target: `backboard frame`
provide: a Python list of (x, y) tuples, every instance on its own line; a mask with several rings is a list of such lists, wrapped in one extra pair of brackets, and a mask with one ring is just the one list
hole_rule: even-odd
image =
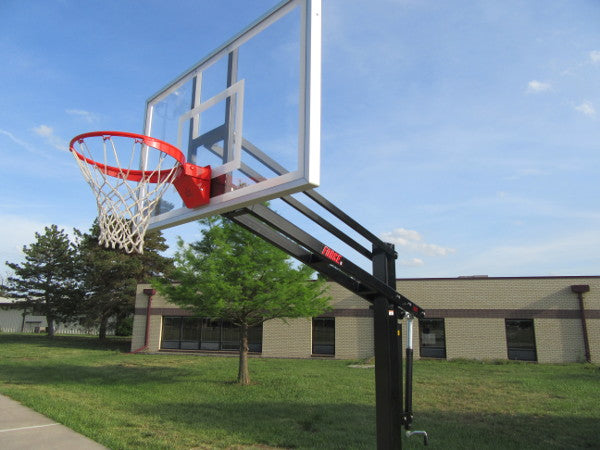
[[(212, 215), (219, 214), (318, 186), (320, 178), (321, 73), (321, 0), (285, 0), (195, 64), (147, 100), (144, 127), (144, 135), (153, 136), (152, 128), (154, 107), (193, 79), (194, 87), (204, 71), (223, 58), (229, 57), (229, 64), (236, 64), (237, 52), (242, 45), (297, 8), (300, 12), (300, 32), (298, 121), (297, 170), (288, 171), (243, 137), (243, 114), (244, 80), (239, 81), (234, 77), (228, 81), (227, 89), (201, 104), (198, 91), (191, 94), (195, 97), (193, 107), (179, 121), (180, 132), (185, 120), (192, 121), (192, 135), (197, 138), (197, 123), (194, 115), (204, 110), (207, 105), (223, 99), (236, 105), (233, 109), (235, 117), (230, 128), (226, 123), (227, 142), (222, 156), (224, 160), (223, 166), (213, 167), (214, 176), (224, 175), (234, 169), (253, 179), (253, 170), (244, 166), (240, 159), (242, 148), (274, 172), (276, 176), (265, 179), (237, 190), (231, 190), (211, 199), (210, 204), (194, 209), (182, 207), (158, 214), (151, 219), (149, 229), (159, 229), (171, 227)], [(194, 160), (194, 156), (188, 153), (188, 163), (203, 164)], [(180, 147), (184, 144), (179, 139), (178, 146), (185, 154), (187, 149)]]

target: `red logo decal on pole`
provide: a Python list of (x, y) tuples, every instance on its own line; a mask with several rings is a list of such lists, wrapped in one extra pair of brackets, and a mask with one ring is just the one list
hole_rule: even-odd
[(325, 246), (322, 251), (321, 253), (326, 257), (334, 262), (339, 265), (343, 265), (342, 259), (342, 255), (341, 255), (330, 248), (326, 246)]

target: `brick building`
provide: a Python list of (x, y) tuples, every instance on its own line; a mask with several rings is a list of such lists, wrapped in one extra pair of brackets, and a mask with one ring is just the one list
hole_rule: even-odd
[[(600, 277), (525, 277), (497, 278), (476, 276), (469, 277), (430, 279), (398, 279), (397, 290), (425, 309), (428, 317), (417, 324), (414, 337), (415, 357), (485, 359), (512, 359), (554, 363), (590, 361), (600, 363)], [(328, 356), (343, 359), (355, 359), (373, 356), (373, 318), (367, 302), (335, 283), (330, 283), (332, 311), (320, 317), (269, 321), (251, 331), (250, 350), (265, 357), (299, 357)], [(220, 352), (235, 351), (237, 347), (237, 330), (226, 322), (199, 318), (169, 303), (158, 294), (153, 295), (148, 309), (150, 286), (140, 285), (137, 292), (132, 350), (161, 351), (207, 351)]]

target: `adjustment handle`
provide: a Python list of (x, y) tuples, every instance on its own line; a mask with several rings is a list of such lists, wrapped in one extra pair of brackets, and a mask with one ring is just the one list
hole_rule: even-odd
[(406, 436), (409, 438), (414, 435), (422, 435), (424, 440), (424, 445), (427, 446), (429, 442), (429, 440), (428, 435), (426, 431), (406, 431)]

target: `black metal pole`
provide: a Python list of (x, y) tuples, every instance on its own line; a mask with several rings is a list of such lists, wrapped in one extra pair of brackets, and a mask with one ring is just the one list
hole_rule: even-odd
[[(374, 329), (376, 400), (377, 446), (378, 450), (401, 449), (402, 399), (402, 379), (400, 346), (398, 345), (397, 324), (398, 309), (392, 305), (383, 297), (377, 297), (374, 302)], [(395, 253), (391, 244), (385, 248), (374, 244), (373, 253), (373, 276), (392, 288), (396, 289), (395, 270)]]
[(390, 305), (385, 297), (377, 297), (374, 302), (374, 336), (375, 358), (376, 421), (377, 443), (378, 450), (396, 449), (401, 448), (393, 417), (394, 404), (393, 406), (392, 370), (391, 351), (388, 327), (389, 319), (388, 313)]
[[(372, 253), (365, 248), (360, 252), (365, 256), (371, 255), (372, 274), (338, 254), (307, 232), (262, 204), (257, 204), (224, 214), (225, 216), (259, 236), (370, 302), (374, 312), (374, 334), (377, 448), (381, 450), (402, 449), (402, 427), (406, 424), (403, 397), (402, 345), (397, 322), (407, 313), (417, 317), (424, 317), (424, 310), (396, 291), (395, 260), (397, 256), (393, 245), (385, 243), (376, 238), (372, 239)], [(312, 191), (310, 197), (360, 234), (364, 231), (339, 210)], [(296, 208), (307, 217), (329, 231), (332, 226), (323, 219), (314, 220), (318, 217), (306, 208)], [(347, 243), (348, 238), (342, 231), (332, 233)]]

